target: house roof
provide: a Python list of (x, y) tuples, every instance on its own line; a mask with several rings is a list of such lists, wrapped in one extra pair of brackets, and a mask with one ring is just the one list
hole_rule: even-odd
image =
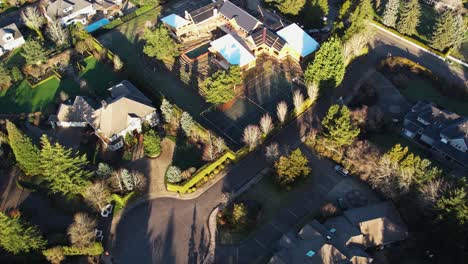
[(303, 57), (308, 55), (315, 51), (319, 48), (319, 44), (295, 23), (294, 23), (276, 32), (283, 39), (296, 51)]
[(213, 2), (210, 0), (200, 0), (198, 4), (202, 6), (200, 7), (190, 11), (188, 11), (194, 23), (197, 24), (202, 22), (214, 16), (214, 12), (213, 11), (218, 8), (219, 4), (217, 1)]
[[(49, 17), (53, 19), (57, 19), (78, 11), (94, 4), (85, 0), (56, 0), (54, 1), (49, 1), (46, 7), (46, 12)], [(65, 13), (62, 11), (69, 7), (73, 6), (73, 10), (69, 12)]]
[(17, 39), (23, 37), (21, 33), (14, 22), (0, 29), (0, 46), (2, 46), (8, 42), (4, 40), (4, 37), (9, 34), (12, 34), (14, 39)]
[(226, 0), (220, 9), (220, 13), (229, 20), (234, 19), (239, 27), (240, 27), (248, 33), (255, 29), (261, 23), (258, 19), (254, 17), (244, 10), (231, 2)]
[(191, 22), (175, 14), (171, 14), (171, 15), (165, 17), (161, 19), (164, 23), (176, 29), (177, 29), (189, 24)]
[(257, 47), (263, 44), (269, 46), (267, 47), (273, 48), (279, 51), (283, 48), (286, 43), (286, 42), (275, 33), (265, 27), (257, 29), (251, 34), (251, 36), (254, 42)]
[(210, 44), (214, 50), (221, 54), (230, 64), (235, 65), (244, 66), (255, 60), (255, 57), (241, 44), (240, 44), (232, 35), (228, 34), (211, 42)]
[(407, 229), (400, 217), (398, 212), (391, 202), (383, 202), (377, 204), (351, 209), (344, 212), (344, 215), (352, 225), (359, 227), (361, 233), (365, 235), (365, 243), (366, 247), (370, 247), (382, 245), (403, 240), (407, 237)]
[(72, 105), (61, 104), (56, 120), (64, 122), (88, 122), (94, 129), (99, 130), (99, 132), (109, 138), (116, 134), (126, 129), (133, 118), (138, 117), (143, 118), (157, 109), (150, 105), (151, 101), (140, 92), (128, 81), (124, 81), (108, 89), (112, 95), (107, 101), (103, 101), (100, 106), (94, 106), (87, 98), (80, 96), (76, 97)]

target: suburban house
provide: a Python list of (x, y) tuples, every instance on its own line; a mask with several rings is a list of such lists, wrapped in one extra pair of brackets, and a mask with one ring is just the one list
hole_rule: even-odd
[(7, 52), (12, 50), (21, 46), (25, 43), (25, 41), (21, 33), (17, 27), (16, 24), (12, 23), (12, 24), (6, 26), (0, 29), (0, 56)]
[(51, 22), (59, 21), (63, 26), (67, 26), (76, 23), (80, 23), (84, 25), (88, 23), (89, 19), (96, 14), (96, 10), (92, 2), (89, 2), (85, 0), (56, 0), (54, 1), (49, 1), (45, 7), (44, 14), (48, 21)]
[(110, 150), (119, 150), (123, 145), (123, 139), (127, 133), (141, 133), (143, 123), (147, 123), (151, 126), (155, 126), (159, 121), (155, 108), (152, 105), (150, 100), (128, 81), (124, 81), (108, 89), (110, 93), (110, 97), (106, 100), (99, 102), (95, 102), (89, 98), (77, 96), (72, 104), (61, 104), (57, 115), (52, 115), (49, 119), (53, 127), (85, 127), (89, 126), (96, 132), (94, 132)]
[[(217, 1), (208, 1), (205, 5), (190, 11), (186, 9), (183, 14), (171, 14), (161, 19), (164, 25), (169, 29), (173, 36), (183, 42), (186, 39), (193, 40), (213, 37), (209, 42), (211, 52), (215, 54), (216, 60), (225, 70), (231, 65), (237, 65), (244, 69), (254, 68), (256, 58), (264, 53), (279, 60), (290, 58), (299, 61), (310, 55), (319, 48), (319, 44), (295, 23), (285, 27), (282, 23), (271, 28), (261, 21), (263, 19), (261, 15), (254, 16), (228, 0), (219, 0)], [(224, 34), (214, 33), (219, 29)]]
[(315, 220), (305, 225), (297, 234), (291, 232), (284, 235), (278, 242), (278, 250), (269, 261), (270, 264), (303, 263), (332, 264), (344, 263), (363, 264), (372, 263), (373, 259), (365, 252), (368, 249), (380, 247), (406, 239), (407, 235), (407, 229), (400, 217), (398, 212), (391, 202), (382, 202), (380, 203), (358, 208), (351, 209), (344, 212), (342, 216), (339, 216), (329, 219), (322, 224)]
[(428, 103), (420, 101), (413, 106), (410, 111), (405, 116), (402, 134), (408, 138), (422, 142), (430, 148), (432, 152), (467, 169), (468, 167), (468, 118), (459, 115), (440, 108)]

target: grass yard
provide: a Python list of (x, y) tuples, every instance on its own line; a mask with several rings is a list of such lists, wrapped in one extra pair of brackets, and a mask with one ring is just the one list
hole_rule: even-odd
[(386, 152), (390, 150), (394, 145), (399, 144), (404, 147), (408, 147), (411, 152), (419, 156), (423, 157), (427, 157), (428, 153), (418, 145), (414, 143), (406, 138), (398, 134), (391, 132), (383, 133), (373, 134), (369, 136), (369, 140), (377, 146), (382, 152)]
[(183, 138), (179, 137), (177, 140), (173, 158), (172, 165), (179, 167), (183, 171), (191, 167), (195, 167), (197, 169), (204, 165), (206, 163), (202, 159), (202, 150), (193, 145), (188, 142)]
[(46, 110), (49, 106), (53, 104), (60, 91), (66, 91), (70, 96), (78, 94), (79, 90), (79, 86), (73, 81), (69, 79), (60, 80), (57, 78), (52, 78), (49, 80), (34, 88), (33, 89), (25, 79), (23, 81), (7, 89), (0, 92), (0, 112), (13, 114), (20, 113), (27, 113)]
[(103, 97), (107, 97), (108, 95), (107, 89), (116, 84), (120, 81), (119, 77), (114, 73), (113, 69), (110, 68), (110, 66), (99, 62), (96, 58), (90, 56), (83, 61), (86, 65), (85, 69), (80, 73), (80, 77), (86, 80), (89, 86), (98, 96)]
[(460, 101), (453, 98), (450, 98), (441, 94), (433, 82), (422, 76), (418, 78), (413, 75), (403, 84), (400, 90), (403, 95), (413, 101), (421, 100), (425, 100), (434, 103), (461, 115), (468, 116), (468, 102), (464, 101)]

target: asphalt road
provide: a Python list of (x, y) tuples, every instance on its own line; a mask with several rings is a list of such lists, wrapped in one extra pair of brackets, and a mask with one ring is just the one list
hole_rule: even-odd
[[(247, 157), (238, 164), (220, 181), (198, 198), (190, 201), (184, 201), (166, 198), (152, 200), (135, 208), (122, 218), (117, 228), (114, 246), (111, 252), (116, 263), (199, 263), (205, 254), (208, 243), (208, 237), (206, 227), (207, 218), (212, 209), (218, 204), (223, 192), (229, 192), (237, 189), (267, 165), (262, 150), (258, 150)], [(383, 33), (377, 32), (370, 53), (354, 61), (349, 67), (342, 86), (335, 93), (334, 98), (349, 93), (349, 89), (361, 78), (364, 72), (374, 67), (383, 58), (389, 55), (407, 57), (430, 69), (435, 73), (460, 84), (465, 84), (466, 73), (457, 69), (452, 71), (448, 64), (433, 56), (417, 49)], [(282, 149), (286, 150), (299, 142), (302, 135), (318, 120), (317, 116), (324, 112), (333, 99), (322, 98), (314, 109), (309, 110), (305, 114), (285, 128), (275, 137), (270, 141), (277, 141)], [(329, 162), (322, 160), (315, 166), (329, 166)], [(257, 253), (255, 248), (248, 248), (253, 256)]]

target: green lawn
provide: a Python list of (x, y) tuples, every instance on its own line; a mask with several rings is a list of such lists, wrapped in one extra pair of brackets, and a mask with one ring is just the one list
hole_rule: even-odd
[(84, 60), (85, 65), (85, 69), (81, 72), (79, 76), (86, 80), (89, 87), (93, 91), (100, 97), (107, 97), (108, 95), (107, 89), (116, 84), (121, 80), (118, 77), (114, 72), (108, 65), (98, 62), (94, 57), (90, 56)]
[(449, 110), (458, 114), (468, 116), (468, 101), (462, 101), (442, 95), (439, 91), (430, 80), (421, 76), (415, 77), (417, 76), (412, 75), (402, 86), (400, 90), (403, 95), (413, 101), (421, 100), (425, 100), (439, 105)]
[(79, 86), (74, 81), (67, 79), (61, 81), (57, 78), (53, 78), (33, 89), (25, 79), (23, 81), (1, 92), (0, 93), (0, 113), (27, 113), (39, 111), (44, 111), (49, 106), (53, 104), (55, 99), (58, 95), (59, 91), (66, 91), (70, 96), (78, 94), (79, 90)]
[(180, 136), (177, 140), (173, 158), (172, 165), (179, 167), (183, 171), (191, 167), (195, 167), (197, 169), (203, 166), (206, 162), (202, 160), (202, 156), (203, 152), (195, 146), (187, 142), (185, 138), (180, 138)]
[(375, 144), (382, 152), (386, 152), (390, 150), (394, 145), (399, 144), (405, 147), (408, 147), (411, 152), (419, 156), (423, 157), (427, 157), (428, 153), (418, 145), (414, 143), (406, 138), (398, 134), (391, 132), (386, 132), (388, 133), (382, 132), (384, 133), (373, 134), (369, 136), (369, 140)]

